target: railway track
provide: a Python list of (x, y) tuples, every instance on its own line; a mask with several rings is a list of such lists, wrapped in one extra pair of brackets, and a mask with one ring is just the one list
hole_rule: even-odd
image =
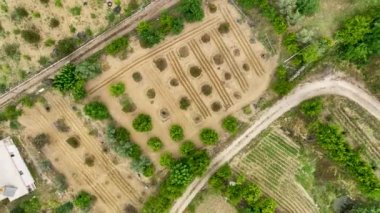
[(172, 51), (168, 53), (167, 57), (171, 64), (174, 72), (184, 88), (197, 107), (203, 118), (206, 118), (211, 115), (210, 111), (200, 97), (183, 71), (179, 62), (174, 53)]
[(230, 108), (233, 104), (233, 102), (231, 98), (222, 84), (221, 80), (220, 79), (215, 72), (210, 64), (199, 46), (194, 39), (189, 42), (189, 46), (191, 50), (194, 54), (197, 60), (200, 64), (200, 65), (205, 71), (211, 82), (214, 86), (215, 87), (218, 94), (222, 100), (224, 104), (225, 109), (226, 109)]
[(76, 62), (84, 59), (90, 56), (96, 52), (102, 49), (115, 38), (126, 34), (132, 31), (137, 25), (139, 21), (144, 20), (150, 19), (158, 15), (159, 15), (160, 11), (171, 7), (176, 4), (180, 0), (156, 0), (151, 3), (141, 10), (132, 15), (131, 17), (127, 18), (112, 28), (104, 32), (93, 39), (89, 41), (80, 47), (72, 53), (49, 66), (43, 69), (39, 72), (28, 79), (19, 84), (0, 96), (0, 107), (4, 106), (20, 95), (27, 90), (33, 88), (37, 85), (43, 80), (54, 75), (60, 68), (67, 64), (71, 62)]
[(156, 48), (151, 50), (150, 52), (143, 56), (137, 59), (125, 67), (119, 70), (109, 77), (102, 82), (98, 84), (92, 88), (89, 88), (88, 93), (91, 94), (95, 93), (95, 92), (109, 83), (125, 74), (128, 70), (140, 64), (149, 59), (153, 58), (156, 54), (160, 53), (164, 54), (166, 50), (167, 51), (170, 50), (173, 46), (175, 44), (179, 42), (183, 42), (204, 31), (205, 28), (211, 28), (217, 25), (218, 20), (217, 18), (213, 18), (206, 21), (198, 27), (194, 29), (182, 34), (178, 37), (170, 41), (159, 44)]
[(237, 81), (242, 91), (245, 92), (248, 90), (249, 86), (247, 81), (241, 73), (239, 67), (236, 63), (236, 62), (231, 55), (229, 50), (225, 43), (224, 43), (217, 30), (215, 29), (211, 31), (211, 37), (216, 44), (216, 45), (223, 56), (226, 60), (229, 68), (231, 70), (234, 77)]
[(248, 57), (249, 61), (250, 65), (251, 64), (255, 71), (256, 75), (260, 76), (265, 73), (265, 71), (262, 66), (260, 62), (252, 50), (249, 43), (244, 36), (244, 35), (236, 24), (235, 22), (229, 13), (228, 9), (226, 8), (222, 8), (222, 14), (226, 22), (230, 23), (232, 30), (231, 30), (246, 56)]

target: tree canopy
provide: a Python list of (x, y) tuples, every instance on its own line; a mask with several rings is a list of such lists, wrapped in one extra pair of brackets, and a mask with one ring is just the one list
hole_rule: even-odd
[(140, 114), (134, 119), (132, 124), (134, 129), (139, 132), (147, 132), (152, 130), (153, 129), (152, 120), (150, 116), (146, 114)]
[(212, 145), (216, 144), (219, 140), (219, 136), (217, 132), (213, 129), (209, 128), (205, 128), (201, 130), (199, 137), (202, 142), (207, 145)]
[(106, 106), (102, 102), (98, 101), (94, 101), (87, 103), (84, 107), (84, 113), (88, 116), (96, 120), (102, 120), (110, 118), (110, 115)]
[(183, 128), (179, 125), (177, 124), (175, 124), (171, 126), (169, 132), (170, 132), (170, 136), (172, 140), (177, 142), (180, 141), (184, 139), (184, 132)]
[(226, 117), (222, 120), (222, 126), (224, 130), (225, 130), (232, 135), (235, 135), (237, 133), (239, 125), (239, 121), (233, 116), (230, 115)]

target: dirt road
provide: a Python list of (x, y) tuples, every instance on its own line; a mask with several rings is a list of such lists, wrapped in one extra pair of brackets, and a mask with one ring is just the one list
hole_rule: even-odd
[(126, 34), (130, 32), (135, 29), (138, 23), (142, 20), (147, 20), (159, 15), (160, 11), (164, 10), (176, 4), (179, 0), (153, 0), (149, 5), (132, 15), (131, 17), (127, 18), (112, 28), (99, 35), (85, 44), (69, 55), (49, 66), (20, 84), (12, 88), (7, 92), (0, 96), (0, 107), (2, 107), (8, 103), (22, 93), (27, 90), (33, 89), (44, 79), (49, 77), (53, 75), (63, 66), (68, 63), (82, 60), (90, 56), (96, 52), (104, 48), (109, 42), (118, 37)]
[(355, 85), (341, 79), (339, 77), (330, 75), (322, 80), (316, 81), (298, 86), (293, 92), (279, 101), (270, 108), (263, 112), (263, 113), (252, 126), (248, 129), (239, 137), (232, 142), (230, 146), (216, 156), (212, 161), (206, 173), (202, 178), (198, 178), (190, 185), (182, 196), (176, 202), (171, 210), (172, 213), (183, 212), (187, 206), (208, 181), (212, 174), (220, 167), (231, 159), (274, 121), (291, 109), (303, 101), (310, 98), (322, 95), (337, 95), (346, 97), (355, 102), (365, 109), (371, 114), (378, 119), (380, 119), (380, 102)]

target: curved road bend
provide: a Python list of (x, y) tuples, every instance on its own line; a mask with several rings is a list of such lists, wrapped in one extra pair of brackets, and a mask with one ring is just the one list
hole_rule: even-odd
[(143, 20), (147, 20), (159, 15), (160, 11), (161, 11), (170, 7), (177, 3), (180, 0), (153, 0), (149, 5), (125, 19), (115, 26), (99, 35), (94, 38), (80, 47), (72, 53), (40, 71), (40, 72), (29, 78), (20, 84), (12, 88), (7, 92), (0, 96), (0, 107), (2, 107), (8, 103), (23, 92), (35, 86), (39, 83), (44, 79), (55, 74), (58, 70), (66, 64), (75, 61), (81, 60), (86, 58), (90, 56), (94, 53), (102, 49), (111, 41), (115, 38), (126, 34), (135, 29), (139, 21)]
[(254, 124), (241, 135), (231, 143), (232, 144), (220, 153), (212, 160), (208, 169), (203, 177), (195, 179), (190, 185), (185, 192), (175, 203), (171, 210), (171, 213), (183, 212), (196, 195), (207, 183), (209, 179), (215, 171), (230, 160), (273, 122), (285, 113), (303, 101), (310, 98), (322, 95), (336, 95), (343, 96), (355, 102), (365, 109), (371, 114), (378, 119), (380, 119), (380, 102), (368, 94), (360, 88), (335, 76), (330, 75), (323, 79), (309, 83), (303, 84), (299, 86), (290, 94), (280, 100), (274, 105), (263, 113)]

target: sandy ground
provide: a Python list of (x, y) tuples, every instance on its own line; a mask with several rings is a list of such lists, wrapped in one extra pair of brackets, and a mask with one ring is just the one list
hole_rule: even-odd
[(235, 213), (237, 212), (235, 208), (228, 203), (222, 196), (211, 194), (213, 195), (208, 195), (200, 204), (195, 210), (196, 213)]
[[(206, 8), (206, 17), (201, 23), (189, 24), (179, 36), (173, 36), (151, 49), (142, 49), (136, 40), (131, 42), (133, 53), (125, 60), (108, 57), (103, 62), (110, 68), (99, 77), (89, 83), (87, 88), (91, 97), (105, 102), (113, 117), (119, 122), (133, 131), (131, 124), (134, 117), (140, 113), (146, 113), (152, 116), (154, 126), (153, 131), (144, 134), (133, 132), (132, 137), (154, 161), (158, 162), (159, 154), (166, 151), (178, 154), (178, 145), (169, 138), (168, 130), (170, 125), (177, 123), (185, 127), (186, 138), (194, 140), (198, 146), (202, 146), (198, 138), (199, 130), (204, 127), (211, 127), (222, 133), (220, 125), (221, 118), (240, 109), (245, 105), (258, 98), (267, 89), (277, 58), (262, 59), (261, 55), (266, 53), (264, 47), (258, 43), (253, 43), (249, 41), (252, 36), (251, 30), (246, 23), (239, 24), (237, 21), (240, 16), (236, 10), (225, 1), (214, 1), (218, 8), (217, 13), (210, 13)], [(127, 93), (136, 105), (137, 110), (131, 113), (123, 113), (118, 99), (110, 96), (109, 91), (109, 85), (117, 82), (122, 82), (126, 85)], [(159, 136), (165, 144), (164, 150), (159, 153), (154, 153), (146, 146), (146, 140), (152, 136)], [(185, 111), (179, 108), (179, 101), (181, 97), (188, 97), (191, 101), (191, 107)], [(220, 34), (217, 30), (219, 23), (228, 22), (232, 28), (228, 34)], [(202, 71), (200, 76), (194, 78), (189, 71), (191, 66), (199, 66)], [(156, 67), (154, 60), (163, 59), (167, 62), (167, 67), (161, 71)], [(206, 84), (212, 86), (212, 93), (208, 96), (202, 94), (201, 88)], [(221, 64), (217, 64), (212, 58), (220, 53), (225, 61)], [(156, 98), (151, 99), (146, 96), (147, 89), (155, 89)], [(139, 83), (133, 80), (132, 75), (137, 72), (141, 73), (143, 79)], [(180, 48), (186, 48), (189, 56), (181, 57)], [(213, 111), (211, 106), (217, 102), (221, 107), (219, 111)], [(164, 109), (169, 113), (169, 117), (165, 119), (159, 114)], [(206, 43), (200, 39), (206, 34), (210, 37), (210, 41)], [(173, 79), (179, 82), (177, 87), (170, 84)], [(228, 81), (224, 76), (227, 72), (232, 76)], [(245, 63), (249, 70), (242, 69)], [(227, 134), (221, 137), (226, 138)]]
[[(38, 61), (41, 56), (49, 57), (54, 47), (45, 47), (44, 42), (49, 38), (57, 41), (61, 39), (75, 35), (79, 32), (83, 32), (89, 28), (95, 35), (102, 31), (107, 27), (108, 23), (106, 16), (112, 12), (112, 8), (108, 8), (105, 2), (100, 0), (66, 0), (62, 1), (62, 7), (55, 6), (55, 0), (50, 0), (49, 4), (45, 5), (38, 0), (32, 1), (27, 0), (23, 1), (19, 0), (5, 0), (0, 3), (3, 6), (8, 8), (8, 12), (0, 11), (0, 22), (3, 29), (0, 38), (0, 47), (6, 44), (19, 44), (19, 48), (21, 55), (18, 60), (14, 60), (6, 56), (3, 50), (0, 54), (0, 83), (14, 83), (22, 78), (23, 73), (34, 72), (42, 68)], [(38, 30), (42, 41), (38, 44), (30, 44), (24, 41), (20, 34), (15, 35), (14, 31), (28, 29), (30, 28)], [(11, 19), (11, 15), (16, 7), (23, 7), (28, 11), (29, 16), (20, 21), (15, 21)], [(52, 18), (56, 18), (60, 23), (58, 27), (54, 28), (49, 27), (49, 23)], [(81, 11), (79, 16), (75, 16), (70, 13), (70, 8), (81, 7)], [(124, 9), (130, 0), (121, 0), (121, 5)], [(76, 33), (70, 31), (70, 26), (76, 27)], [(87, 5), (83, 4), (87, 1)]]
[[(74, 106), (68, 98), (64, 98), (57, 94), (47, 93), (45, 96), (51, 109), (48, 113), (45, 108), (39, 104), (31, 109), (25, 109), (23, 116), (20, 118), (20, 122), (25, 128), (20, 135), (24, 144), (29, 142), (28, 137), (34, 137), (41, 133), (47, 133), (51, 139), (51, 143), (42, 149), (43, 152), (57, 170), (61, 172), (66, 176), (69, 185), (68, 194), (74, 196), (79, 190), (86, 190), (97, 197), (97, 201), (93, 209), (94, 212), (120, 212), (125, 205), (130, 204), (138, 208), (141, 207), (143, 201), (148, 190), (144, 189), (144, 183), (133, 173), (129, 170), (129, 163), (124, 160), (118, 158), (109, 152), (104, 152), (102, 148), (101, 142), (105, 140), (100, 136), (96, 137), (89, 135), (88, 122), (82, 117), (78, 117), (77, 112), (72, 109)], [(65, 119), (66, 124), (70, 127), (70, 131), (66, 133), (59, 132), (53, 124), (56, 120), (61, 118)], [(74, 149), (64, 141), (71, 136), (77, 136), (80, 140), (80, 147)], [(94, 156), (95, 160), (94, 166), (90, 167), (84, 163), (85, 157), (88, 155)]]
[(380, 102), (358, 86), (348, 82), (341, 78), (333, 75), (329, 75), (322, 80), (318, 80), (303, 84), (294, 89), (292, 93), (282, 99), (262, 113), (255, 123), (240, 136), (233, 141), (230, 146), (217, 155), (211, 162), (208, 170), (202, 178), (198, 178), (192, 183), (174, 205), (170, 212), (182, 212), (196, 195), (203, 187), (214, 172), (221, 166), (230, 160), (273, 122), (289, 110), (303, 101), (313, 97), (324, 95), (337, 95), (346, 97), (357, 103), (375, 117), (375, 118), (380, 119)]

